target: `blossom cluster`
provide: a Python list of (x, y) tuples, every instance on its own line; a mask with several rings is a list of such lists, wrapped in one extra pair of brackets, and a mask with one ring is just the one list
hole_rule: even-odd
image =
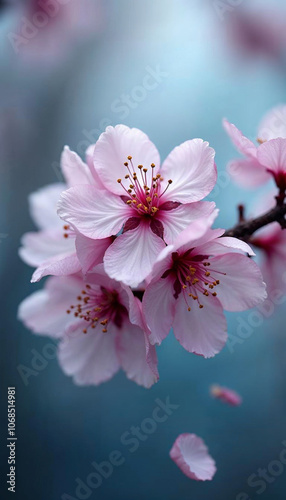
[[(39, 230), (23, 235), (20, 257), (34, 268), (32, 283), (48, 275), (43, 289), (34, 293), (23, 301), (19, 309), (19, 317), (33, 332), (59, 339), (59, 361), (65, 373), (72, 376), (76, 384), (98, 384), (111, 378), (121, 366), (128, 378), (148, 388), (158, 379), (156, 348), (172, 330), (179, 343), (188, 351), (208, 358), (220, 353), (227, 339), (227, 327), (224, 311), (242, 311), (255, 306), (266, 298), (266, 288), (259, 268), (252, 258), (254, 252), (246, 242), (224, 235), (224, 230), (212, 228), (218, 213), (214, 202), (202, 200), (213, 190), (217, 177), (214, 150), (202, 139), (188, 140), (173, 150), (161, 165), (158, 149), (142, 131), (122, 125), (108, 127), (95, 144), (89, 147), (84, 161), (66, 146), (61, 156), (61, 167), (65, 182), (50, 185), (32, 194), (29, 199), (31, 215)], [(240, 173), (264, 180), (272, 174), (280, 190), (285, 189), (280, 159), (285, 140), (261, 136), (259, 148), (246, 138), (232, 125), (225, 121), (225, 127), (238, 148), (247, 157), (239, 161)]]

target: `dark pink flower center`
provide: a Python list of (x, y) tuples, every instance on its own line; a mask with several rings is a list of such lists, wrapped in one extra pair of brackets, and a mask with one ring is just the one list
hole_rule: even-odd
[(92, 286), (87, 284), (86, 287), (77, 298), (78, 302), (76, 305), (71, 305), (67, 312), (69, 315), (74, 310), (74, 316), (78, 318), (83, 319), (87, 322), (87, 327), (83, 329), (83, 333), (87, 333), (87, 329), (91, 327), (94, 330), (99, 323), (102, 327), (102, 332), (107, 333), (108, 324), (112, 322), (120, 329), (126, 316), (128, 315), (126, 307), (120, 303), (118, 292), (115, 290), (109, 290), (104, 287), (94, 289)]
[[(162, 196), (165, 194), (169, 186), (172, 182), (172, 179), (168, 180), (167, 185), (165, 189), (162, 188), (163, 179), (159, 173), (154, 176), (148, 182), (148, 168), (144, 168), (143, 165), (137, 165), (137, 173), (132, 160), (132, 156), (127, 156), (128, 161), (123, 164), (126, 166), (128, 172), (124, 178), (130, 182), (128, 189), (123, 184), (121, 179), (116, 180), (122, 187), (125, 193), (122, 197), (123, 201), (134, 209), (134, 215), (147, 216), (155, 216), (159, 210)], [(150, 166), (152, 170), (156, 167), (153, 162)]]
[(208, 298), (209, 294), (216, 297), (217, 293), (214, 289), (220, 284), (219, 275), (226, 275), (226, 274), (211, 268), (211, 263), (209, 260), (209, 256), (203, 255), (191, 255), (191, 249), (180, 256), (177, 251), (172, 254), (172, 259), (173, 263), (172, 267), (163, 274), (162, 278), (172, 277), (174, 280), (173, 286), (175, 299), (178, 299), (180, 294), (182, 293), (188, 309), (191, 312), (191, 300), (196, 301), (200, 309), (204, 307), (201, 301), (201, 294)]

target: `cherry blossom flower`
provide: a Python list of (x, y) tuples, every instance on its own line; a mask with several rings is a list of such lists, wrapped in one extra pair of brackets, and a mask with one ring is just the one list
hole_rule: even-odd
[(211, 213), (214, 208), (214, 203), (199, 201), (211, 191), (216, 181), (217, 174), (214, 159), (214, 151), (207, 142), (197, 139), (187, 141), (174, 149), (169, 155), (160, 169), (160, 158), (156, 147), (142, 131), (122, 125), (108, 127), (100, 137), (94, 148), (94, 168), (104, 188), (99, 190), (95, 185), (75, 186), (62, 194), (58, 212), (61, 218), (86, 237), (93, 239), (100, 239), (115, 235), (119, 235), (105, 253), (104, 261), (105, 269), (110, 277), (134, 287), (144, 280), (150, 273), (158, 254), (167, 244), (171, 244), (180, 232), (188, 226), (195, 219)]
[(224, 127), (238, 151), (244, 156), (244, 158), (232, 160), (228, 166), (228, 170), (236, 182), (244, 187), (253, 188), (268, 182), (272, 177), (280, 190), (286, 190), (286, 106), (278, 106), (272, 110), (265, 116), (260, 125), (258, 132), (258, 144), (256, 145), (239, 131), (235, 125), (230, 123), (225, 119), (223, 122)]
[[(279, 64), (283, 62), (283, 53), (285, 49), (286, 38), (285, 31), (285, 15), (281, 15), (273, 11), (273, 9), (269, 12), (258, 9), (254, 11), (236, 8), (228, 17), (228, 21), (226, 24), (228, 35), (228, 40), (232, 46), (242, 52), (244, 63), (246, 58), (256, 58), (260, 56), (265, 57)], [(228, 6), (229, 10), (232, 7)]]
[(187, 477), (199, 481), (212, 480), (216, 472), (216, 467), (215, 462), (208, 452), (208, 449), (202, 439), (195, 434), (183, 433), (178, 436), (170, 452), (170, 457)]
[(238, 393), (231, 389), (224, 387), (223, 387), (216, 384), (211, 386), (210, 390), (210, 394), (215, 398), (231, 406), (237, 406), (241, 405), (242, 401), (241, 397)]
[[(83, 183), (91, 183), (101, 186), (95, 172), (93, 176), (87, 164), (82, 161), (76, 153), (65, 147), (61, 158), (61, 169), (67, 184), (57, 183), (49, 185), (30, 195), (29, 200), (31, 217), (40, 231), (26, 233), (21, 240), (22, 246), (19, 251), (21, 258), (28, 264), (37, 268), (32, 277), (32, 283), (49, 274), (58, 276), (63, 275), (74, 274), (82, 269), (84, 273), (101, 262), (105, 251), (112, 242), (111, 238), (95, 241), (77, 233), (68, 225), (64, 225), (57, 214), (56, 206), (61, 194), (67, 187)], [(90, 163), (90, 159), (92, 148), (89, 148), (86, 153), (87, 163)]]
[(101, 264), (95, 268), (94, 272), (88, 273), (84, 282), (80, 274), (71, 276), (51, 277), (47, 280), (44, 289), (34, 293), (23, 301), (20, 306), (18, 316), (34, 333), (45, 335), (60, 339), (58, 356), (61, 367), (66, 374), (72, 376), (76, 384), (82, 385), (99, 384), (111, 378), (121, 367), (125, 372), (128, 378), (143, 386), (148, 388), (158, 380), (157, 361), (155, 348), (149, 344), (148, 338), (143, 329), (141, 304), (128, 287), (110, 279), (105, 273)]
[(151, 280), (143, 297), (143, 312), (150, 335), (150, 343), (159, 345), (173, 327), (176, 338), (185, 349), (208, 358), (218, 353), (224, 347), (227, 337), (227, 327), (223, 309), (230, 311), (242, 311), (255, 306), (266, 298), (265, 286), (258, 266), (244, 254), (255, 255), (249, 245), (237, 239), (228, 237), (222, 237), (224, 230), (211, 228), (216, 213), (207, 219), (198, 220), (194, 222), (178, 236), (174, 243), (165, 248), (159, 256), (154, 266)]

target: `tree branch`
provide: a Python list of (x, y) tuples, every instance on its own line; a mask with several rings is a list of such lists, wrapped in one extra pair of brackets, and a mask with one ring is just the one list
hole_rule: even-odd
[(283, 230), (286, 226), (286, 222), (285, 218), (286, 212), (286, 204), (281, 204), (283, 205), (278, 205), (265, 214), (256, 218), (241, 222), (232, 228), (226, 231), (223, 236), (228, 236), (235, 237), (244, 241), (248, 241), (253, 234), (259, 229), (273, 222), (278, 222)]

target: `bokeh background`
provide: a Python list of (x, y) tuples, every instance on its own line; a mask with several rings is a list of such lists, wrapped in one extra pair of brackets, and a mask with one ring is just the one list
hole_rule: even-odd
[[(149, 390), (136, 386), (121, 373), (109, 382), (98, 387), (79, 388), (61, 372), (56, 359), (49, 360), (24, 383), (19, 371), (20, 364), (32, 370), (35, 352), (41, 355), (51, 340), (33, 335), (16, 319), (19, 302), (43, 284), (30, 284), (32, 269), (19, 261), (18, 250), (21, 234), (34, 228), (28, 212), (27, 194), (45, 185), (60, 180), (59, 161), (62, 148), (66, 144), (83, 156), (84, 151), (109, 124), (123, 123), (143, 129), (158, 147), (163, 159), (173, 147), (188, 139), (198, 137), (208, 140), (217, 152), (218, 186), (210, 197), (220, 208), (218, 225), (229, 228), (237, 221), (236, 205), (243, 202), (249, 211), (259, 192), (245, 191), (232, 184), (225, 172), (226, 163), (236, 154), (220, 123), (225, 115), (255, 141), (258, 122), (269, 108), (286, 101), (286, 7), (284, 1), (144, 0), (71, 0), (61, 4), (57, 15), (35, 33), (23, 31), (23, 18), (30, 19), (40, 8), (37, 2), (14, 2), (0, 2), (0, 127), (1, 209), (0, 213), (1, 291), (1, 395), (2, 459), (1, 498), (6, 498), (7, 451), (6, 446), (7, 386), (17, 386), (17, 498), (24, 500), (42, 500), (75, 499), (76, 477), (84, 480), (92, 470), (91, 461), (105, 461), (113, 450), (120, 450), (126, 461), (88, 497), (101, 500), (114, 499), (245, 500), (259, 498), (275, 500), (285, 500), (286, 466), (268, 482), (262, 495), (257, 494), (260, 488), (248, 485), (248, 478), (278, 458), (286, 438), (286, 371), (285, 304), (279, 306), (266, 318), (252, 317), (250, 312), (227, 315), (231, 341), (215, 359), (209, 360), (187, 353), (171, 335), (158, 350), (160, 381)], [(193, 432), (204, 438), (219, 468), (212, 482), (200, 483), (186, 478), (167, 455), (177, 435), (183, 432)], [(120, 441), (122, 434), (152, 415), (156, 398), (167, 399), (179, 406), (132, 454)], [(238, 408), (227, 407), (209, 397), (209, 385), (215, 382), (232, 387), (243, 396), (243, 405)], [(157, 73), (152, 91), (142, 87), (146, 74)], [(244, 339), (238, 334), (239, 317), (249, 325)], [(10, 34), (31, 36), (22, 40)]]

